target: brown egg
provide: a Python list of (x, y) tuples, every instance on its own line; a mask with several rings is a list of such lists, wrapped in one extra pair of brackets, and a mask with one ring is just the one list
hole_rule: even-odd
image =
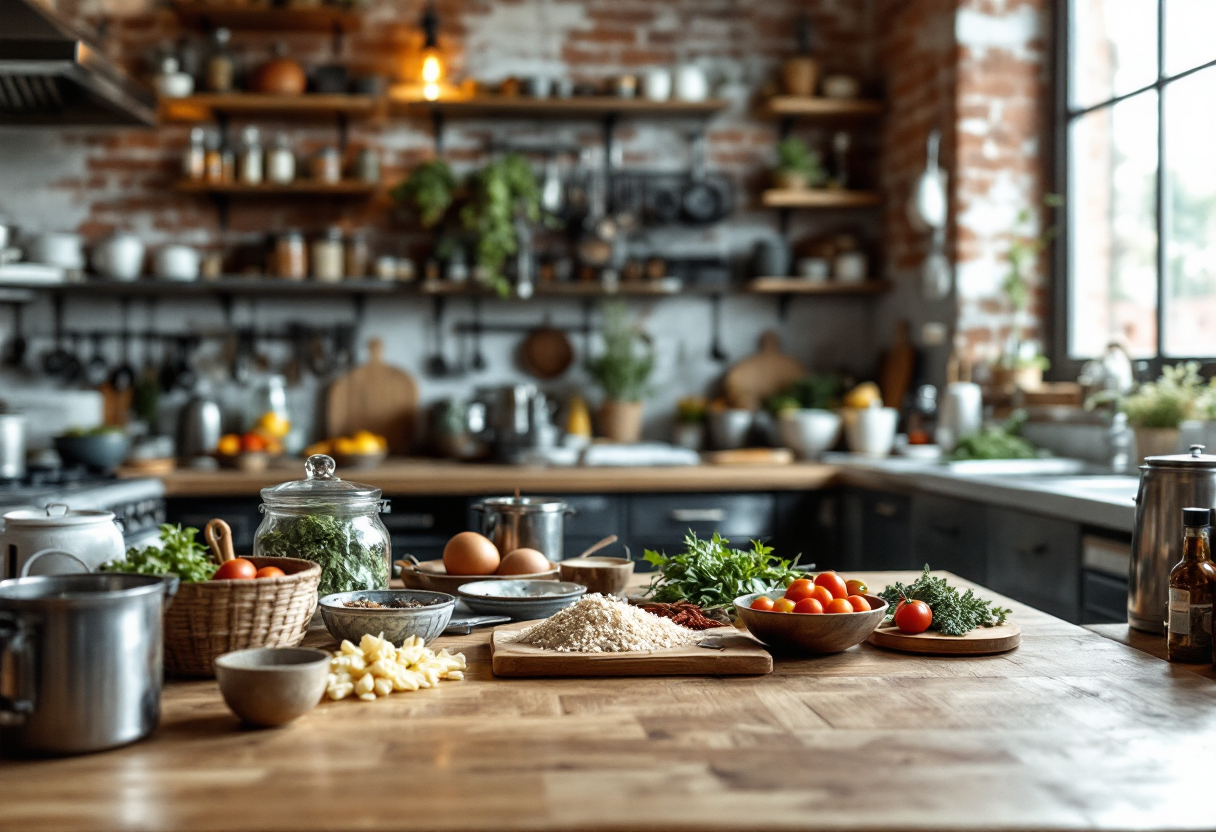
[(521, 548), (512, 551), (503, 557), (496, 573), (500, 575), (523, 575), (540, 573), (550, 571), (554, 566), (540, 551), (529, 548)]
[(498, 568), (501, 560), (500, 555), (494, 543), (482, 535), (475, 532), (462, 532), (451, 538), (445, 546), (442, 559), (447, 572), (452, 575), (493, 575)]

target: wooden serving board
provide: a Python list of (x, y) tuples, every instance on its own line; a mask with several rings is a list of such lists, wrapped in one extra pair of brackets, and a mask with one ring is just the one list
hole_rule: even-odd
[(391, 454), (407, 453), (412, 440), (418, 402), (418, 387), (412, 376), (397, 368), (383, 363), (383, 343), (377, 338), (368, 342), (368, 362), (338, 378), (330, 387), (327, 399), (327, 433), (330, 438), (350, 435), (360, 430), (367, 430), (385, 437)]
[(614, 653), (561, 653), (506, 641), (503, 636), (538, 622), (528, 622), (522, 626), (514, 625), (494, 631), (491, 637), (492, 670), (496, 676), (514, 677), (697, 676), (762, 675), (770, 673), (774, 667), (772, 657), (760, 644), (742, 633), (726, 631), (730, 644), (721, 650), (688, 646), (648, 652)]
[(729, 406), (735, 408), (760, 409), (768, 398), (785, 390), (792, 382), (805, 376), (806, 370), (799, 361), (781, 351), (780, 340), (775, 332), (767, 331), (761, 336), (759, 352), (738, 362), (724, 376), (722, 387)]
[(1008, 623), (995, 627), (979, 627), (962, 636), (950, 636), (931, 631), (913, 635), (902, 633), (892, 624), (882, 626), (869, 636), (868, 643), (878, 646), (907, 652), (946, 655), (980, 655), (1004, 652), (1017, 648), (1021, 641), (1020, 628), (1015, 624)]

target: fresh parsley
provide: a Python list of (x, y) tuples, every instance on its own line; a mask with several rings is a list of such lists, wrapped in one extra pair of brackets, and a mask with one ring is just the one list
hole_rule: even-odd
[(980, 626), (989, 627), (1004, 624), (1007, 617), (1012, 611), (975, 596), (970, 588), (961, 594), (943, 578), (930, 576), (930, 567), (926, 565), (922, 574), (910, 586), (897, 582), (886, 587), (879, 595), (889, 606), (892, 616), (897, 603), (903, 599), (924, 601), (931, 608), (933, 616), (930, 628), (946, 635), (961, 636)]
[(108, 562), (100, 567), (100, 571), (130, 573), (161, 576), (171, 574), (176, 576), (183, 582), (196, 582), (210, 580), (218, 567), (210, 558), (207, 551), (196, 539), (198, 529), (163, 523), (160, 527), (160, 535), (163, 547), (149, 546), (142, 548), (130, 548), (123, 559)]
[(651, 550), (644, 551), (644, 559), (658, 568), (658, 574), (647, 589), (647, 597), (657, 602), (670, 603), (687, 600), (704, 608), (730, 607), (735, 598), (751, 593), (764, 592), (783, 587), (796, 578), (804, 576), (788, 562), (772, 555), (773, 548), (753, 540), (751, 550), (731, 549), (725, 539), (715, 532), (710, 540), (700, 540), (691, 530), (684, 540), (685, 552), (671, 556)]

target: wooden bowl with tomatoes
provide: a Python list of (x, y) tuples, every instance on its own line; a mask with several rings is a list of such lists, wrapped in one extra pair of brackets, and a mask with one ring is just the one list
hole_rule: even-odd
[(860, 582), (847, 581), (833, 572), (825, 572), (816, 577), (796, 580), (786, 589), (745, 595), (735, 599), (734, 605), (739, 618), (753, 636), (769, 647), (794, 653), (824, 654), (842, 652), (866, 640), (881, 624), (887, 614), (888, 604), (877, 596), (869, 594)]

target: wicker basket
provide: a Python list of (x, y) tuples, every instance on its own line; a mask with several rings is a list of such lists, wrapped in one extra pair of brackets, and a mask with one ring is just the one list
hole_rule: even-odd
[(168, 673), (179, 676), (213, 677), (213, 659), (226, 652), (254, 647), (293, 647), (300, 644), (307, 632), (318, 602), (317, 593), (322, 569), (314, 562), (297, 558), (248, 557), (257, 567), (276, 566), (285, 573), (284, 577), (183, 583), (165, 614), (165, 668)]

